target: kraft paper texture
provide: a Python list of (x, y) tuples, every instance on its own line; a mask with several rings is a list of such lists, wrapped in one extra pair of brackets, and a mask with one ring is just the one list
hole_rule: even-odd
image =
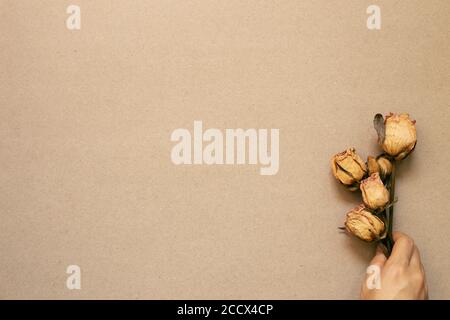
[[(375, 247), (338, 232), (346, 212), (360, 202), (360, 198), (338, 185), (330, 173), (329, 160), (333, 154), (353, 146), (363, 157), (380, 154), (371, 120), (376, 113), (407, 112), (417, 121), (418, 143), (414, 153), (400, 165), (397, 177), (395, 227), (413, 237), (421, 252), (431, 299), (450, 299), (450, 181), (449, 174), (450, 152), (450, 1), (395, 1), (255, 1), (240, 0), (152, 1), (88, 0), (52, 1), (0, 0), (0, 298), (9, 299), (356, 299)], [(175, 165), (171, 160), (171, 132), (184, 127), (192, 133), (194, 120), (202, 120), (204, 128), (280, 129), (279, 170), (276, 175), (259, 175), (260, 165)], [(373, 3), (381, 7), (381, 30), (368, 30), (366, 8)], [(81, 7), (81, 30), (69, 30), (66, 25), (68, 5)], [(66, 283), (69, 265), (79, 265), (81, 272), (81, 289), (69, 290)]]

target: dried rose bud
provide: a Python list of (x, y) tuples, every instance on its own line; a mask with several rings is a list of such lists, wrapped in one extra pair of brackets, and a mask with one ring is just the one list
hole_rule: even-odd
[(365, 175), (367, 171), (365, 163), (362, 160), (355, 152), (355, 148), (350, 148), (345, 151), (337, 154), (332, 157), (331, 162), (331, 166), (333, 174), (340, 182), (348, 187), (351, 191), (357, 190), (357, 184)]
[(393, 166), (391, 162), (387, 158), (382, 156), (377, 158), (377, 159), (369, 155), (368, 159), (367, 164), (369, 175), (371, 175), (374, 173), (379, 173), (379, 174), (382, 179), (383, 180), (392, 173)]
[(417, 141), (415, 123), (416, 121), (410, 119), (408, 114), (395, 114), (391, 113), (386, 116), (384, 121), (385, 129), (384, 138), (381, 142), (381, 145), (384, 151), (389, 155), (395, 158), (395, 160), (403, 160), (414, 148)]
[(345, 225), (347, 231), (364, 241), (369, 242), (379, 239), (385, 231), (385, 227), (384, 222), (375, 215), (370, 212), (361, 204), (361, 205), (353, 209), (349, 212), (347, 214)]
[(367, 166), (368, 168), (369, 175), (372, 175), (374, 173), (380, 172), (380, 169), (376, 159), (374, 157), (370, 156), (368, 156)]
[(362, 181), (360, 185), (360, 189), (362, 193), (363, 201), (367, 207), (374, 210), (382, 208), (389, 202), (389, 193), (381, 180), (378, 172), (374, 173), (368, 178)]
[(381, 156), (376, 160), (379, 168), (379, 172), (382, 179), (384, 179), (391, 174), (393, 169), (393, 165), (390, 160), (385, 157)]

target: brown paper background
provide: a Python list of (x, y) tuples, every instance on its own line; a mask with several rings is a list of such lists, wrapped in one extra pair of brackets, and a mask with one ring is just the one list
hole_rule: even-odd
[[(124, 1), (50, 1), (0, 0), (0, 298), (140, 298), (357, 299), (362, 278), (374, 248), (337, 232), (346, 212), (360, 200), (337, 185), (329, 172), (329, 157), (351, 145), (364, 156), (378, 152), (371, 120), (376, 112), (409, 112), (417, 121), (419, 143), (413, 155), (402, 163), (398, 174), (395, 228), (411, 234), (420, 248), (432, 298), (450, 299), (449, 139), (450, 59), (450, 1)], [(202, 120), (205, 128), (280, 128), (280, 172), (274, 176), (259, 176), (259, 166), (174, 166), (170, 160), (170, 133), (177, 128), (192, 128), (194, 120)], [(366, 7), (372, 3), (381, 6), (382, 30), (370, 32), (366, 27)], [(81, 5), (82, 28), (78, 31), (68, 31), (65, 26), (67, 5)], [(82, 268), (82, 290), (66, 289), (66, 266), (76, 264)]]

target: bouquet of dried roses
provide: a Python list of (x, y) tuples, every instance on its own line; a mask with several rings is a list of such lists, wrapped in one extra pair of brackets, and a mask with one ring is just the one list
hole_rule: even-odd
[(368, 156), (366, 164), (356, 152), (354, 148), (350, 148), (333, 156), (331, 160), (331, 166), (333, 174), (339, 182), (352, 191), (361, 190), (363, 203), (347, 213), (344, 230), (367, 242), (379, 241), (385, 246), (388, 256), (391, 252), (393, 245), (392, 231), (395, 196), (395, 174), (397, 162), (404, 159), (414, 150), (417, 141), (415, 121), (410, 119), (409, 114), (395, 114), (391, 113), (384, 117), (378, 113), (374, 119), (374, 126), (378, 136), (378, 142), (384, 152), (376, 157)]

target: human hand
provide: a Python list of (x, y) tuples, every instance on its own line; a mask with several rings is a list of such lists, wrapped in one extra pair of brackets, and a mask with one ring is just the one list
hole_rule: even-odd
[(380, 286), (373, 288), (368, 287), (368, 281), (367, 280), (370, 276), (364, 281), (361, 292), (361, 299), (368, 300), (390, 300), (394, 299), (405, 300), (423, 300), (428, 299), (428, 292), (426, 284), (424, 269), (420, 258), (420, 254), (412, 239), (403, 233), (395, 232), (393, 235), (395, 243), (390, 257), (388, 260), (379, 246), (375, 255), (370, 264), (379, 267), (380, 272), (379, 274)]

